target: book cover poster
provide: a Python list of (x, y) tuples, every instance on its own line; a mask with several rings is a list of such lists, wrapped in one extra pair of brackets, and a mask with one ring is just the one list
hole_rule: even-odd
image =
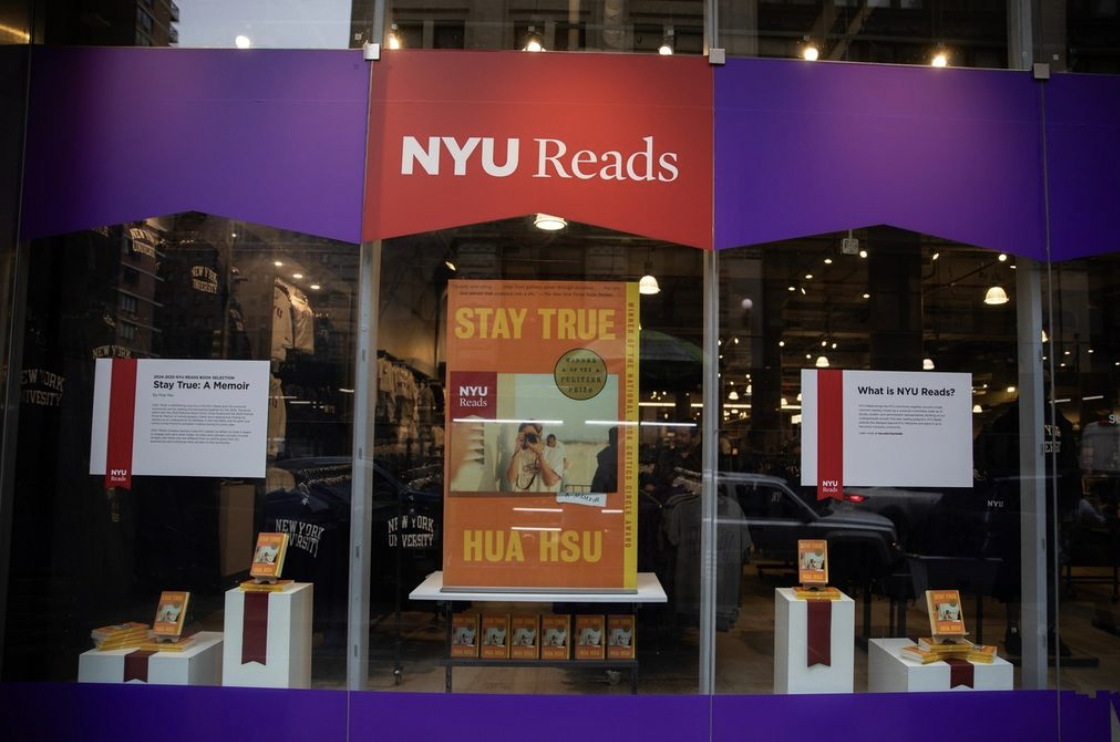
[(624, 659), (629, 660), (635, 658), (636, 644), (635, 615), (610, 615), (607, 619), (607, 645), (606, 650), (608, 659)]
[(827, 540), (803, 539), (798, 541), (798, 564), (800, 584), (804, 586), (823, 586), (828, 584)]
[(966, 634), (963, 616), (963, 608), (958, 590), (929, 590), (926, 594), (931, 630), (934, 637), (945, 636), (962, 636)]
[(289, 533), (259, 533), (250, 569), (250, 576), (256, 578), (279, 578), (282, 572), (285, 557), (289, 538)]
[(509, 615), (502, 615), (483, 615), (481, 619), (481, 630), (482, 636), (480, 653), (482, 658), (497, 659), (509, 659), (510, 635), (510, 622)]
[(444, 563), (444, 584), (447, 588), (636, 590), (638, 354), (638, 290), (634, 283), (534, 281), (454, 281), (449, 282), (447, 346), (448, 391)]
[(606, 640), (605, 621), (603, 615), (577, 615), (575, 621), (575, 659), (580, 660), (602, 660), (605, 655), (605, 644)]
[(520, 616), (511, 616), (511, 637), (510, 658), (515, 659), (527, 659), (534, 660), (538, 658), (540, 642), (539, 619), (538, 615)]
[(479, 614), (462, 613), (453, 615), (452, 622), (452, 636), (450, 653), (452, 657), (478, 658), (479, 652)]
[(541, 646), (540, 655), (541, 659), (554, 660), (570, 660), (570, 629), (571, 621), (569, 615), (546, 615), (541, 617)]
[(185, 622), (190, 593), (181, 591), (163, 591), (160, 597), (153, 625), (153, 634), (158, 637), (178, 637), (182, 634), (183, 626)]

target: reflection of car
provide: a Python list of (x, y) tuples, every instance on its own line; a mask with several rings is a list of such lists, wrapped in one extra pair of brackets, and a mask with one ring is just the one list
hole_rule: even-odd
[(760, 557), (795, 565), (797, 558), (797, 541), (803, 539), (821, 539), (828, 542), (829, 552), (830, 576), (833, 582), (840, 583), (887, 574), (904, 557), (896, 544), (896, 532), (890, 520), (881, 515), (850, 510), (814, 509), (782, 479), (764, 475), (729, 473), (721, 473), (718, 480), (721, 493), (734, 498), (743, 510), (756, 554)]
[(910, 540), (911, 534), (919, 534), (925, 531), (931, 516), (943, 498), (944, 493), (940, 490), (934, 490), (922, 488), (905, 489), (889, 487), (862, 487), (858, 488), (845, 488), (842, 501), (830, 500), (831, 507), (838, 511), (846, 509), (850, 511), (876, 513), (889, 518), (894, 525), (900, 542), (905, 549), (913, 550)]

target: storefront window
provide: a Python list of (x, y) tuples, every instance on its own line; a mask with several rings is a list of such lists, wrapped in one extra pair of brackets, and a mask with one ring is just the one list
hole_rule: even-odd
[(1059, 687), (1072, 690), (1115, 689), (1120, 650), (1120, 633), (1117, 629), (1118, 573), (1120, 549), (1117, 508), (1120, 497), (1120, 356), (1120, 320), (1114, 296), (1120, 283), (1120, 260), (1114, 253), (1086, 259), (1061, 262), (1052, 266), (1046, 309), (1049, 320), (1043, 365), (1050, 376), (1047, 404), (1052, 406), (1056, 422), (1046, 446), (1049, 465), (1048, 487), (1054, 507), (1050, 522), (1058, 539), (1053, 570), (1057, 577), (1057, 615), (1052, 617), (1058, 627), (1060, 643), (1051, 649)]
[(749, 2), (719, 2), (719, 44), (730, 55), (820, 60), (965, 67), (1004, 68), (1008, 66), (1008, 40), (1007, 3), (1002, 0), (962, 3), (943, 0), (888, 0), (864, 2), (833, 0), (797, 2), (778, 0), (753, 0)]
[[(716, 626), (716, 691), (720, 693), (807, 693), (930, 690), (903, 659), (905, 648), (939, 636), (931, 623), (927, 601), (933, 591), (952, 591), (969, 640), (999, 658), (976, 675), (992, 689), (1017, 689), (1022, 652), (1020, 612), (1038, 607), (1023, 604), (1020, 587), (1027, 564), (1020, 552), (1019, 380), (1017, 302), (1033, 300), (1016, 292), (1017, 258), (885, 226), (726, 251), (721, 254), (720, 414)], [(825, 619), (813, 618), (818, 602), (828, 603)]]
[[(221, 631), (231, 638), (229, 594), (248, 578), (256, 536), (263, 531), (290, 535), (282, 577), (315, 584), (305, 609), (313, 620), (289, 685), (336, 685), (344, 677), (349, 529), (349, 470), (353, 407), (356, 246), (196, 213), (184, 213), (33, 242), (27, 307), (23, 319), (24, 344), (15, 474), (4, 680), (112, 681), (111, 652), (92, 653), (94, 629), (132, 622), (151, 626), (164, 591), (189, 592), (181, 627), (199, 656), (217, 639), (216, 657), (190, 658), (193, 683), (221, 683)], [(117, 410), (117, 388), (109, 392), (109, 409), (100, 408), (102, 373), (135, 358), (136, 379), (154, 378), (154, 390), (134, 382), (135, 427), (129, 426), (131, 483), (110, 483)], [(224, 667), (226, 676), (244, 666), (268, 667), (249, 653)], [(92, 453), (107, 434), (100, 457)]]
[(705, 53), (704, 26), (708, 4), (694, 0), (679, 0), (666, 4), (643, 1), (628, 3), (612, 0), (602, 3), (507, 4), (486, 0), (478, 0), (459, 9), (434, 8), (428, 2), (394, 2), (386, 20), (385, 48), (468, 49), (546, 51), (587, 51), (659, 54), (701, 54)]
[[(485, 693), (696, 693), (698, 686), (700, 583), (699, 499), (703, 300), (700, 251), (572, 223), (553, 233), (534, 227), (534, 218), (521, 218), (386, 241), (381, 272), (375, 469), (387, 496), (374, 491), (370, 688)], [(614, 536), (624, 518), (633, 518), (637, 541), (630, 546), (639, 578), (636, 593), (606, 587), (614, 571)], [(484, 600), (414, 593), (435, 569), (449, 585), (452, 574), (505, 586)], [(511, 640), (539, 619), (540, 647), (490, 647), (487, 641), (508, 617)], [(637, 321), (628, 328), (615, 313), (592, 316), (586, 310), (610, 306), (628, 293)], [(477, 513), (488, 513), (479, 538), (516, 537), (517, 544), (469, 541)], [(576, 653), (583, 635), (600, 637), (598, 661)], [(538, 653), (535, 667), (502, 666), (520, 650)], [(551, 644), (566, 621), (575, 643), (571, 648)], [(496, 384), (495, 415), (484, 412), (486, 395), (487, 384)], [(461, 638), (476, 632), (482, 649), (474, 654)], [(659, 293), (638, 294), (639, 280), (655, 284)], [(637, 357), (634, 378), (622, 363), (625, 354)], [(597, 600), (587, 586), (614, 596), (610, 603)], [(624, 337), (634, 342), (631, 350), (614, 355)], [(645, 603), (650, 584), (665, 594)], [(552, 532), (560, 541), (554, 555), (547, 547)], [(612, 663), (616, 650), (637, 651)], [(603, 626), (578, 623), (598, 618)], [(507, 332), (513, 345), (500, 347)]]

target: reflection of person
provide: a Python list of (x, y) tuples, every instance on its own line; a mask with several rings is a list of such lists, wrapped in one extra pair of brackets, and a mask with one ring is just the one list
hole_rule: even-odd
[(591, 491), (598, 493), (609, 493), (618, 491), (617, 480), (618, 448), (618, 426), (612, 426), (608, 432), (608, 446), (597, 454), (597, 468), (592, 480)]
[(954, 603), (943, 603), (938, 605), (939, 620), (946, 621), (960, 621), (960, 610), (958, 604)]
[(515, 449), (506, 472), (507, 481), (514, 491), (531, 492), (543, 492), (558, 491), (562, 476), (556, 472), (545, 453), (546, 448), (541, 438), (542, 426), (536, 423), (522, 423), (518, 428)]
[(823, 558), (821, 555), (814, 553), (807, 553), (803, 555), (802, 568), (810, 570), (823, 570)]

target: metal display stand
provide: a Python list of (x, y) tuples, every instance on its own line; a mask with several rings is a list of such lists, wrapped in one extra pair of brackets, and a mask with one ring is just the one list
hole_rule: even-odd
[(437, 571), (428, 576), (408, 597), (413, 600), (441, 601), (445, 604), (447, 656), (440, 662), (445, 666), (445, 693), (453, 692), (453, 667), (499, 667), (524, 666), (559, 668), (601, 668), (610, 670), (629, 669), (631, 678), (631, 693), (636, 695), (639, 662), (636, 658), (629, 660), (576, 660), (452, 658), (450, 654), (452, 638), (452, 605), (456, 602), (495, 601), (515, 603), (534, 603), (549, 602), (614, 604), (630, 603), (635, 613), (642, 604), (667, 603), (667, 595), (654, 573), (638, 573), (637, 592), (567, 591), (533, 591), (501, 592), (481, 590), (463, 590), (445, 591), (443, 587), (443, 572)]

